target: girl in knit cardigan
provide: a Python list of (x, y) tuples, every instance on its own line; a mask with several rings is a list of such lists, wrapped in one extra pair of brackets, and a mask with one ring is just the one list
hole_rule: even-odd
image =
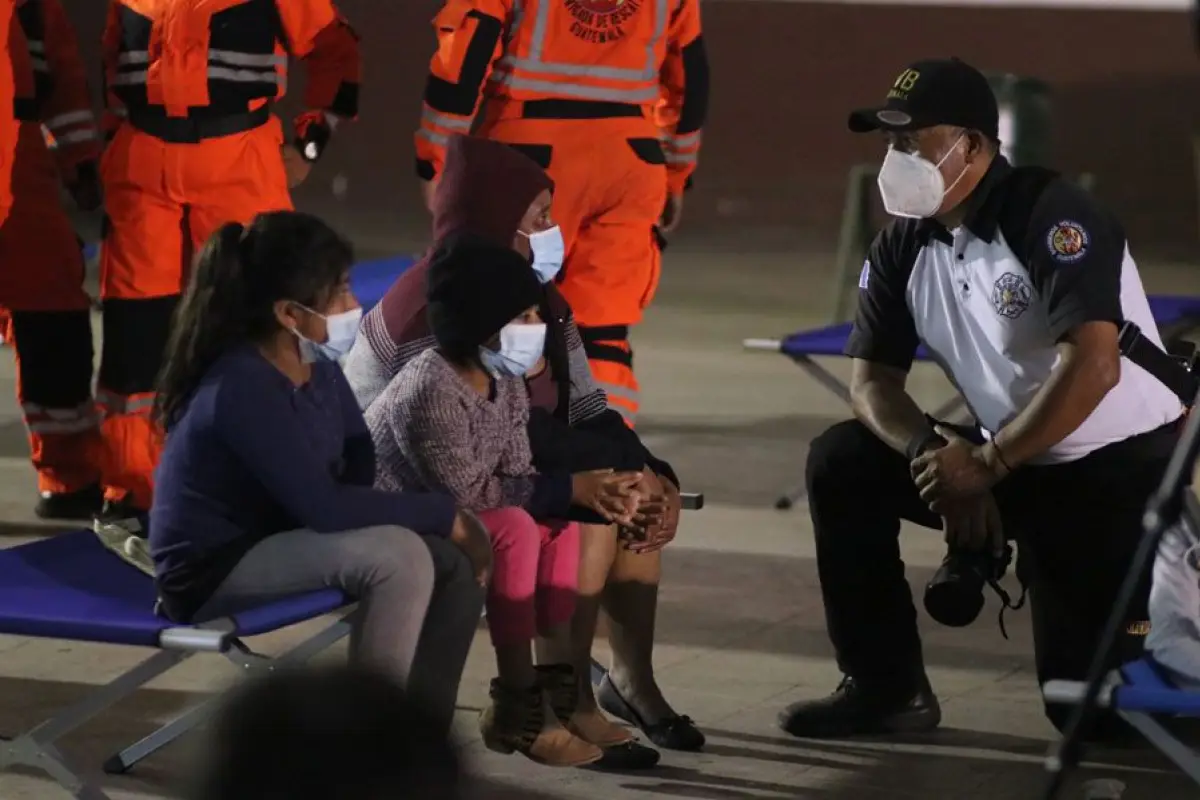
[[(631, 523), (640, 501), (634, 489), (643, 476), (638, 472), (535, 473), (527, 433), (529, 402), (523, 377), (542, 357), (546, 327), (536, 312), (542, 289), (527, 260), (512, 250), (466, 240), (441, 249), (429, 267), (427, 313), (438, 346), (413, 358), (394, 378), (366, 415), (378, 452), (377, 487), (402, 491), (429, 490), (449, 493), (462, 507), (477, 511), (493, 537), (494, 575), (487, 599), (488, 621), (499, 673), (490, 688), (491, 703), (479, 721), (486, 746), (498, 752), (520, 752), (537, 762), (558, 766), (578, 766), (600, 760), (603, 750), (565, 728), (547, 691), (552, 685), (573, 685), (570, 634), (579, 570), (579, 525), (566, 520), (573, 505), (585, 507), (613, 522)], [(530, 646), (538, 635), (547, 641), (548, 663), (534, 668)]]

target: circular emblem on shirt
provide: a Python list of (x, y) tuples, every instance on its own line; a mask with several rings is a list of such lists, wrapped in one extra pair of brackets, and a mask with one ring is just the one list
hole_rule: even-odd
[(1030, 305), (1032, 294), (1032, 290), (1025, 278), (1012, 272), (1006, 272), (995, 281), (992, 292), (992, 303), (997, 312), (1002, 316), (1009, 319), (1016, 319), (1024, 313)]
[(1077, 222), (1070, 220), (1062, 220), (1050, 228), (1046, 238), (1046, 246), (1051, 256), (1057, 261), (1064, 263), (1071, 263), (1079, 260), (1085, 255), (1090, 244), (1090, 236), (1085, 228)]
[(594, 44), (604, 44), (623, 39), (626, 35), (626, 28), (631, 19), (638, 13), (644, 0), (565, 0), (566, 8), (573, 18), (570, 28), (572, 34), (581, 40)]

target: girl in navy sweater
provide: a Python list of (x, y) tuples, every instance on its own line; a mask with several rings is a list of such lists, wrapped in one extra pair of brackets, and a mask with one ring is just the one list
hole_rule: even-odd
[(155, 413), (166, 433), (150, 518), (150, 542), (163, 610), (176, 621), (204, 621), (297, 593), (335, 587), (360, 600), (351, 656), (407, 683), (411, 691), (429, 700), (440, 721), (448, 727), (464, 662), (480, 615), (491, 550), (483, 525), (445, 494), (384, 492), (373, 488), (376, 455), (362, 415), (336, 360), (354, 341), (362, 311), (348, 287), (352, 248), (319, 219), (291, 211), (259, 215), (248, 227), (230, 222), (213, 235), (201, 252), (179, 310), (158, 389)]

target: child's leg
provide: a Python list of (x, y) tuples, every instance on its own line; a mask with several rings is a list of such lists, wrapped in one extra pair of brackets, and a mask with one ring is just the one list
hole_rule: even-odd
[[(481, 714), (480, 727), (486, 747), (503, 754), (518, 751), (540, 763), (558, 766), (576, 766), (595, 762), (604, 755), (601, 749), (564, 729), (546, 693), (548, 688), (533, 667), (531, 645), (542, 622), (562, 628), (569, 634), (578, 557), (578, 537), (574, 527), (561, 544), (549, 546), (549, 559), (543, 547), (543, 532), (526, 511), (510, 507), (479, 514), (491, 534), (495, 553), (492, 583), (487, 602), (489, 627), (496, 653), (499, 676), (490, 687), (491, 704)], [(574, 559), (569, 582), (563, 577), (567, 564), (543, 568), (542, 560), (559, 564), (559, 559)], [(545, 611), (535, 610), (535, 592), (537, 603), (546, 605)], [(568, 667), (569, 683), (575, 683)], [(544, 580), (538, 574), (547, 569)]]
[(532, 664), (531, 644), (537, 632), (537, 618), (535, 608), (535, 591), (537, 582), (541, 532), (529, 514), (520, 508), (503, 508), (483, 512), (478, 515), (491, 534), (494, 553), (493, 575), (486, 603), (489, 632), (496, 652), (498, 674), (503, 684), (515, 688), (532, 687), (538, 680)]
[(553, 522), (548, 524), (538, 523), (541, 546), (536, 579), (536, 620), (538, 633), (545, 638), (566, 643), (561, 661), (566, 664), (571, 662), (570, 639), (570, 622), (575, 610), (578, 588), (580, 549), (580, 534), (578, 524), (573, 522)]

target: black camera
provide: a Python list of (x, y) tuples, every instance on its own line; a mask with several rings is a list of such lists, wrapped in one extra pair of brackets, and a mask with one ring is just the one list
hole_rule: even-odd
[(1012, 563), (1013, 551), (1010, 545), (1005, 544), (1003, 551), (998, 554), (987, 551), (975, 552), (953, 551), (948, 554), (925, 588), (924, 597), (924, 606), (932, 618), (941, 624), (952, 627), (963, 627), (971, 624), (977, 619), (984, 605), (983, 586), (997, 584)]

